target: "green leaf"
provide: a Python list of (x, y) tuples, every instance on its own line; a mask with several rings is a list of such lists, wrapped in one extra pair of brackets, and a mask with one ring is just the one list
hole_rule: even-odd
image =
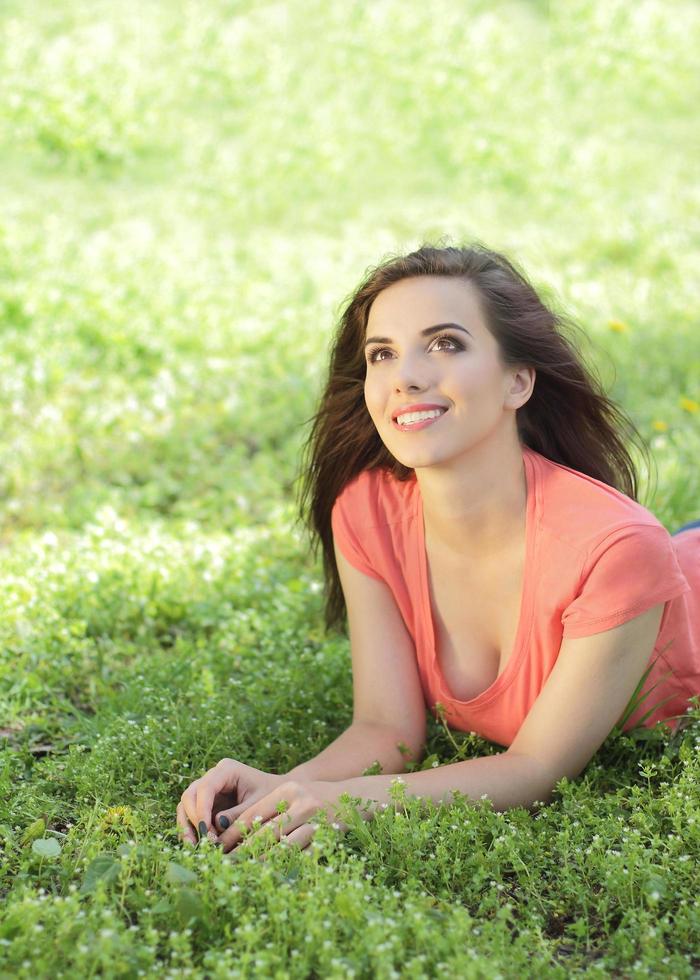
[(170, 902), (167, 898), (161, 898), (160, 900), (151, 910), (153, 914), (169, 914), (172, 910), (172, 906)]
[(32, 847), (32, 851), (42, 857), (51, 858), (58, 857), (61, 852), (61, 847), (58, 841), (54, 838), (43, 838), (33, 841)]
[(362, 773), (363, 776), (374, 775), (380, 775), (382, 772), (382, 766), (379, 760), (375, 760), (372, 764), (365, 768)]
[(643, 889), (649, 902), (653, 904), (665, 898), (667, 893), (667, 885), (665, 879), (653, 873), (648, 876), (646, 881), (643, 886)]
[(429, 908), (426, 910), (426, 914), (437, 920), (442, 921), (446, 919), (446, 913), (439, 909), (433, 908)]
[(91, 893), (96, 889), (99, 882), (109, 885), (118, 879), (121, 867), (120, 862), (116, 860), (111, 854), (103, 854), (97, 856), (90, 864), (87, 869), (80, 890), (81, 894)]
[(166, 875), (169, 882), (176, 884), (186, 884), (197, 880), (197, 875), (192, 871), (174, 862), (168, 862)]
[(178, 916), (182, 927), (186, 927), (192, 919), (197, 919), (202, 917), (204, 909), (202, 901), (196, 892), (189, 888), (183, 886), (176, 894), (175, 902)]
[[(667, 644), (658, 654), (643, 674), (632, 695), (628, 704), (621, 717), (616, 724), (614, 731), (621, 732), (628, 719), (649, 696), (654, 689), (658, 686), (661, 681), (666, 679), (674, 673), (673, 669), (662, 675), (643, 697), (637, 699), (637, 696), (641, 691), (651, 671), (670, 644)], [(637, 726), (642, 726), (648, 717), (671, 698), (670, 697), (656, 704), (637, 722)]]
[(46, 829), (46, 825), (43, 818), (39, 818), (27, 827), (23, 833), (21, 840), (23, 845), (43, 837)]
[(281, 882), (285, 882), (289, 884), (294, 884), (300, 876), (299, 868), (293, 868), (289, 873), (285, 875), (280, 875), (278, 872), (278, 879)]

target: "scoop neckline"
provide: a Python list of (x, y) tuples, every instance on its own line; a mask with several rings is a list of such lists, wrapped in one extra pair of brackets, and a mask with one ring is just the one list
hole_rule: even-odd
[(421, 600), (429, 647), (429, 658), (430, 672), (439, 692), (438, 700), (463, 707), (478, 708), (493, 700), (510, 684), (516, 675), (527, 648), (532, 622), (532, 607), (534, 591), (536, 549), (538, 538), (536, 531), (539, 509), (539, 489), (537, 477), (536, 453), (525, 445), (522, 450), (527, 488), (525, 557), (519, 619), (513, 646), (506, 668), (489, 687), (472, 699), (462, 700), (453, 696), (440, 667), (438, 659), (435, 627), (428, 586), (424, 520), (422, 499), (417, 479), (415, 483), (415, 508), (414, 515), (417, 519), (418, 533), (416, 538), (421, 586)]

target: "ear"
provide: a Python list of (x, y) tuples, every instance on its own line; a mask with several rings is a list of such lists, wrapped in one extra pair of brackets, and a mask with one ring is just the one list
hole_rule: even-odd
[(536, 372), (533, 367), (523, 366), (516, 369), (512, 372), (512, 379), (509, 387), (507, 391), (506, 402), (507, 407), (518, 409), (528, 401), (533, 392), (536, 378)]

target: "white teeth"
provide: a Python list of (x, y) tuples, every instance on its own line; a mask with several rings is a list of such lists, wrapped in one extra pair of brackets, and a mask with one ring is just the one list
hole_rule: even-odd
[(436, 409), (436, 410), (413, 412), (400, 415), (396, 418), (399, 424), (407, 424), (431, 418), (435, 418), (444, 413), (445, 410)]

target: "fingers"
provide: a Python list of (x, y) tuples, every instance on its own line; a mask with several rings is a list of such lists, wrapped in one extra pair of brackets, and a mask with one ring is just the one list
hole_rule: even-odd
[[(279, 840), (279, 845), (309, 852), (311, 843), (319, 825), (313, 822), (303, 824), (288, 834), (282, 833)], [(246, 838), (243, 843), (233, 850), (227, 857), (235, 860), (242, 859), (246, 850), (253, 838), (257, 837), (265, 829), (264, 828)], [(330, 825), (339, 832), (344, 833), (348, 831), (348, 825), (343, 822), (334, 822)], [(267, 861), (273, 851), (269, 850), (258, 856), (256, 860)]]
[(214, 816), (213, 821), (214, 829), (220, 834), (230, 827), (243, 811), (256, 802), (256, 798), (252, 797), (232, 808), (222, 810)]
[(191, 822), (187, 817), (183, 803), (181, 801), (177, 807), (177, 822), (181, 837), (183, 841), (194, 846), (198, 843), (194, 828)]
[(197, 823), (196, 812), (196, 797), (199, 780), (195, 780), (188, 786), (182, 794), (178, 808), (178, 812), (182, 809), (190, 825), (195, 828)]
[(299, 827), (281, 839), (280, 843), (292, 847), (296, 847), (301, 850), (305, 849), (312, 840), (317, 828), (317, 824), (309, 824), (307, 823)]
[[(287, 835), (282, 834), (279, 841), (280, 846), (292, 848), (299, 850), (307, 849), (317, 829), (317, 824), (304, 824)], [(233, 852), (232, 856), (241, 854), (242, 849), (248, 846), (247, 841)], [(263, 861), (267, 860), (271, 852), (269, 851), (259, 856), (259, 860)]]
[(198, 781), (195, 800), (195, 815), (196, 825), (201, 836), (208, 835), (209, 839), (218, 842), (217, 830), (212, 823), (214, 798), (219, 794), (235, 789), (238, 781), (239, 769), (239, 764), (229, 759), (224, 759), (211, 769)]
[[(272, 835), (273, 840), (303, 849), (309, 844), (317, 825), (307, 822), (323, 803), (325, 797), (293, 782), (276, 783), (274, 789), (267, 793), (251, 793), (250, 780), (246, 779), (249, 767), (230, 759), (223, 759), (199, 779), (192, 782), (183, 793), (177, 811), (178, 824), (183, 841), (193, 845), (205, 835), (212, 842), (222, 846), (225, 853), (232, 851), (244, 840), (248, 841), (263, 834)], [(246, 800), (236, 806), (214, 812), (214, 808), (245, 795)], [(280, 813), (280, 803), (287, 805)], [(266, 779), (268, 787), (271, 779)]]
[(231, 850), (246, 836), (251, 828), (258, 831), (270, 825), (278, 841), (280, 838), (280, 826), (286, 828), (285, 832), (290, 832), (306, 820), (306, 815), (301, 819), (288, 812), (279, 814), (277, 807), (282, 795), (279, 788), (275, 789), (251, 805), (248, 805), (231, 826), (220, 835), (220, 840), (225, 853)]
[(181, 797), (181, 805), (189, 822), (197, 830), (199, 837), (208, 836), (211, 841), (218, 843), (218, 836), (212, 824), (212, 812), (215, 796), (236, 788), (239, 772), (239, 764), (230, 759), (222, 759), (216, 766), (209, 770), (200, 778), (192, 782), (183, 793)]
[(177, 810), (178, 814), (182, 808), (189, 824), (194, 829), (195, 843), (199, 840), (200, 834), (197, 826), (199, 821), (197, 815), (197, 800), (198, 788), (201, 780), (194, 780), (183, 793)]

